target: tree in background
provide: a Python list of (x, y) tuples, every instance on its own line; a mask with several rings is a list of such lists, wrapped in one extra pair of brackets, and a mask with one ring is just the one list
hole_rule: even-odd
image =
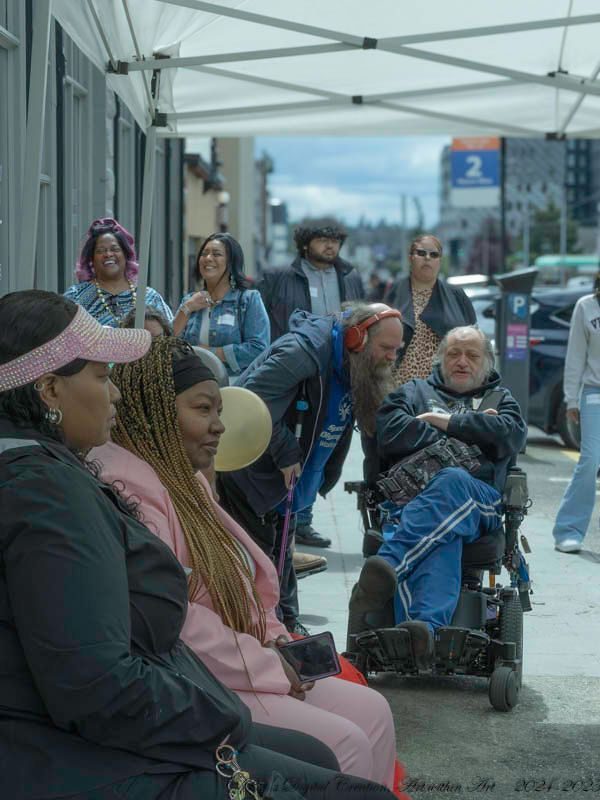
[[(538, 256), (548, 254), (560, 254), (560, 209), (551, 202), (546, 209), (535, 209), (530, 229), (530, 262), (533, 263)], [(566, 253), (577, 253), (578, 225), (573, 219), (567, 219)]]

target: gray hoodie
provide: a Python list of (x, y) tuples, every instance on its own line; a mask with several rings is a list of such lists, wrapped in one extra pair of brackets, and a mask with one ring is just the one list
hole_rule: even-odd
[(575, 306), (572, 317), (564, 373), (564, 391), (567, 408), (577, 408), (582, 387), (587, 385), (600, 388), (600, 304), (595, 294), (582, 297), (578, 300)]

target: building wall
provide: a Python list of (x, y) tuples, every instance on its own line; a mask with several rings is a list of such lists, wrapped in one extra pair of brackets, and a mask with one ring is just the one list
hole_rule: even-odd
[(254, 246), (255, 226), (255, 200), (256, 186), (254, 156), (254, 140), (250, 137), (243, 138), (218, 138), (218, 149), (223, 161), (223, 173), (225, 180), (225, 187), (230, 196), (228, 228), (232, 234), (240, 243), (244, 252), (246, 272), (250, 277), (256, 276), (256, 263)]
[[(0, 0), (0, 293), (21, 288), (29, 288), (19, 261), (18, 244), (22, 225), (25, 236), (37, 224), (37, 241), (34, 286), (62, 292), (74, 279), (74, 266), (82, 238), (94, 218), (114, 215), (138, 237), (139, 232), (143, 161), (145, 138), (126, 107), (107, 88), (104, 75), (83, 55), (55, 21), (51, 25), (38, 219), (34, 221), (21, 206), (20, 187), (23, 175), (29, 61), (32, 36), (32, 0)], [(150, 262), (150, 281), (173, 305), (180, 301), (184, 268), (183, 243), (183, 148), (181, 139), (159, 139), (157, 145), (157, 167)]]

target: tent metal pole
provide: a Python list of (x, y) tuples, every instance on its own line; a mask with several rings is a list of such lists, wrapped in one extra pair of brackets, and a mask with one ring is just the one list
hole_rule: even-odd
[(531, 129), (522, 127), (485, 119), (462, 116), (411, 106), (400, 105), (395, 103), (378, 102), (370, 104), (380, 108), (384, 108), (389, 110), (436, 119), (446, 120), (450, 122), (466, 123), (475, 127), (493, 131), (500, 131), (504, 133), (510, 133), (521, 136), (539, 136), (541, 132)]
[[(519, 84), (518, 80), (500, 79), (495, 81), (486, 81), (470, 83), (459, 85), (438, 86), (430, 88), (371, 94), (363, 94), (363, 104), (375, 101), (425, 97), (455, 93), (475, 91), (488, 91), (492, 89), (513, 87)], [(197, 67), (198, 72), (247, 82), (307, 94), (313, 94), (320, 97), (335, 99), (350, 99), (349, 95), (325, 90), (311, 86), (277, 80), (221, 68), (205, 67)]]
[(95, 24), (108, 56), (111, 66), (115, 72), (117, 69), (117, 62), (112, 53), (108, 39), (108, 38), (103, 28), (94, 4), (94, 0), (87, 0), (88, 6), (92, 15)]
[(152, 123), (147, 129), (146, 134), (144, 168), (142, 200), (139, 249), (139, 268), (137, 288), (137, 297), (135, 321), (135, 328), (144, 328), (146, 297), (146, 290), (148, 283), (151, 226), (153, 213), (154, 185), (156, 158), (156, 149), (157, 127)]
[[(301, 101), (289, 103), (258, 106), (248, 106), (225, 109), (210, 109), (166, 114), (168, 123), (198, 119), (207, 120), (212, 118), (219, 119), (235, 116), (240, 117), (262, 113), (279, 113), (289, 111), (301, 111), (317, 109), (350, 108), (355, 107), (350, 97), (339, 100), (327, 100)], [(476, 128), (483, 128), (523, 136), (531, 136), (540, 135), (539, 131), (527, 128), (495, 121), (450, 114), (417, 107), (377, 101), (363, 101), (357, 108), (374, 107), (396, 112), (436, 119), (441, 119), (462, 124), (466, 123)]]
[(561, 89), (578, 93), (584, 91), (589, 94), (600, 95), (600, 82), (592, 83), (587, 79), (555, 73), (551, 75), (538, 75), (521, 71), (480, 62), (404, 46), (381, 46), (377, 49), (384, 51), (434, 63), (441, 63), (446, 65), (509, 78), (524, 83), (530, 83), (548, 86), (554, 89)]
[(171, 122), (198, 119), (218, 118), (258, 113), (279, 112), (310, 109), (315, 108), (327, 109), (328, 108), (349, 106), (351, 102), (350, 98), (339, 101), (330, 101), (326, 99), (322, 99), (311, 101), (303, 101), (259, 106), (253, 105), (232, 108), (212, 109), (171, 113), (167, 113), (167, 122)]
[(17, 289), (34, 288), (40, 190), (40, 179), (42, 163), (48, 65), (49, 41), (52, 13), (52, 0), (37, 0), (32, 6), (32, 39), (28, 105), (25, 142), (24, 170), (22, 187), (19, 240), (18, 250), (21, 260), (21, 268), (17, 283)]
[[(563, 136), (565, 133), (568, 126), (579, 109), (587, 94), (587, 90), (584, 90), (575, 101), (563, 121), (558, 131), (558, 136)], [(600, 60), (596, 66), (590, 77), (590, 80), (595, 81), (600, 73)]]
[(386, 38), (379, 40), (378, 46), (393, 45), (399, 45), (445, 41), (495, 35), (501, 35), (520, 32), (549, 29), (559, 27), (566, 27), (592, 24), (600, 22), (600, 14), (583, 15), (552, 18), (523, 22), (443, 31)]
[(248, 51), (214, 54), (202, 56), (176, 57), (168, 59), (161, 59), (151, 58), (135, 61), (126, 62), (128, 72), (176, 68), (190, 68), (198, 66), (223, 63), (229, 63), (313, 55), (328, 53), (344, 52), (357, 49), (354, 45), (349, 45), (341, 43), (315, 45), (268, 49), (269, 50)]

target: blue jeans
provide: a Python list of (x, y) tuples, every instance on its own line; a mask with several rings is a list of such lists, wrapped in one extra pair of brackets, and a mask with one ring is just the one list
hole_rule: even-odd
[(579, 460), (559, 507), (553, 531), (554, 540), (558, 543), (569, 537), (583, 540), (586, 534), (594, 507), (597, 482), (597, 475), (600, 464), (600, 387), (584, 386), (580, 401), (581, 450)]
[(384, 525), (384, 542), (377, 553), (395, 568), (398, 584), (394, 605), (396, 624), (409, 620), (420, 620), (428, 623), (433, 629), (450, 624), (459, 599), (461, 584), (462, 545), (476, 541), (482, 534), (494, 532), (501, 524), (501, 496), (495, 488), (474, 477), (462, 469), (451, 467), (439, 471), (425, 489), (405, 506), (391, 512), (389, 522)]
[(314, 503), (307, 507), (296, 513), (296, 526), (299, 527), (309, 526), (312, 524)]

